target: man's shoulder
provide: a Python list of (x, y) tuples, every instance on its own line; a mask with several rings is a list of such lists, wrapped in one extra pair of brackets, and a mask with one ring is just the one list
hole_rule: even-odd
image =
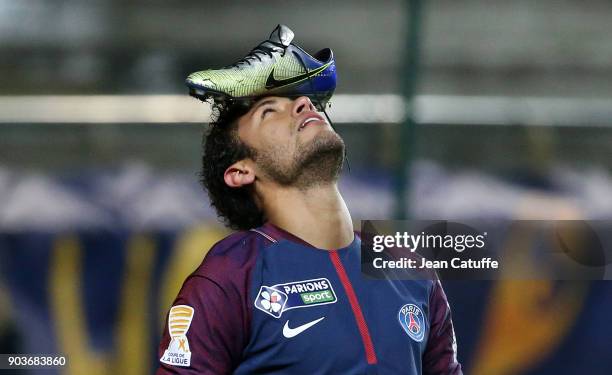
[(207, 253), (199, 267), (195, 270), (192, 276), (201, 276), (214, 279), (229, 275), (234, 272), (242, 272), (249, 271), (254, 265), (258, 255), (263, 248), (270, 245), (270, 241), (255, 231), (250, 230), (246, 231), (241, 231), (230, 234), (213, 245)]

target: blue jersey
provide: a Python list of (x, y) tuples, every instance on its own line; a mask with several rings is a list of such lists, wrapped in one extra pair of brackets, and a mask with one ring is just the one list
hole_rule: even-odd
[(157, 374), (408, 374), (463, 374), (456, 357), (456, 347), (449, 307), (439, 280), (370, 280), (363, 277), (360, 268), (360, 240), (358, 235), (348, 247), (332, 251), (318, 249), (273, 225), (266, 224), (259, 228), (230, 235), (214, 246), (194, 273), (188, 277), (168, 315), (166, 327), (159, 349), (160, 365)]

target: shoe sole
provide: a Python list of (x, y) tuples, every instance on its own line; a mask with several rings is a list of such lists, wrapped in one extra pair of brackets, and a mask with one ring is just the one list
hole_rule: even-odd
[[(234, 97), (215, 90), (198, 86), (193, 84), (187, 83), (189, 90), (189, 95), (203, 102), (208, 102), (211, 98), (215, 103), (224, 104), (227, 102), (241, 102), (254, 101), (266, 95), (274, 95), (274, 93), (264, 94), (256, 96)], [(288, 95), (280, 95), (286, 97), (293, 97), (308, 96), (318, 108), (318, 109), (322, 111), (334, 92), (332, 91), (324, 91), (326, 92), (321, 92), (311, 95), (304, 94)], [(321, 100), (322, 97), (325, 100)]]

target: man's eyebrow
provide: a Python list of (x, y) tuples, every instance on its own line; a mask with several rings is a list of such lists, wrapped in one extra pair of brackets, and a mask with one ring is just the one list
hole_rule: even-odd
[(276, 101), (276, 99), (268, 99), (264, 100), (255, 105), (252, 110), (253, 114), (257, 111), (257, 109), (264, 105), (269, 104), (275, 103)]

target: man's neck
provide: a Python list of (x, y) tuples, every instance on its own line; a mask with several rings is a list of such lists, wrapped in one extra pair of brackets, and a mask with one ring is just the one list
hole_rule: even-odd
[(336, 183), (313, 187), (306, 190), (302, 190), (295, 188), (276, 188), (265, 193), (260, 196), (264, 211), (269, 222), (309, 243), (317, 248), (330, 250), (342, 248), (348, 246), (354, 239), (353, 225), (350, 214), (342, 197), (339, 192)]

